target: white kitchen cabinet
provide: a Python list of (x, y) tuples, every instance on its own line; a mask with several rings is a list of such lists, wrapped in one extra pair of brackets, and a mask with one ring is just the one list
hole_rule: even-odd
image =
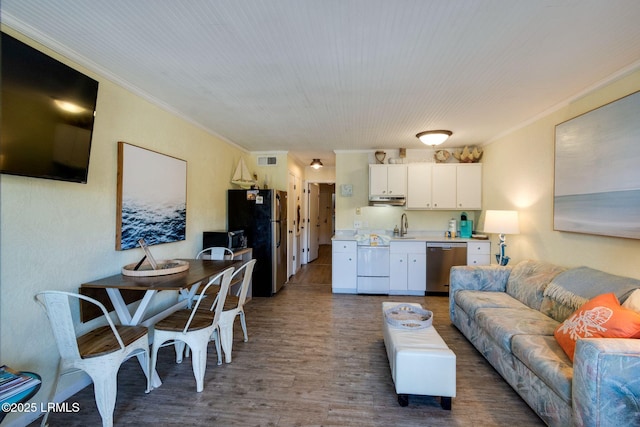
[(407, 165), (407, 188), (406, 209), (414, 209), (481, 210), (482, 193), (482, 165), (478, 163), (471, 164), (461, 163), (444, 164), (422, 163), (416, 163)]
[(379, 165), (369, 165), (369, 192), (371, 196), (406, 196), (407, 183), (407, 169), (405, 165), (391, 165), (381, 164)]
[(332, 289), (333, 293), (356, 293), (357, 287), (357, 245), (355, 241), (339, 240), (332, 241)]
[(415, 163), (407, 165), (407, 188), (406, 209), (431, 209), (432, 197), (432, 163)]
[(457, 165), (456, 172), (456, 201), (458, 209), (480, 210), (482, 203), (482, 164), (477, 163), (465, 164)]
[(422, 241), (414, 242), (391, 242), (390, 247), (390, 273), (389, 294), (402, 295), (424, 295), (426, 290), (426, 242)]
[(491, 243), (488, 241), (484, 242), (467, 242), (467, 265), (475, 266), (478, 265), (489, 265), (491, 260), (490, 257), (490, 247)]
[(456, 190), (457, 164), (434, 164), (432, 171), (432, 208), (437, 209), (456, 209)]

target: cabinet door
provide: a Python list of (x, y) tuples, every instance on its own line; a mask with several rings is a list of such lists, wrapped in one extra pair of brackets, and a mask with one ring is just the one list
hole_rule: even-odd
[(431, 175), (432, 171), (432, 165), (427, 163), (416, 163), (407, 165), (407, 194), (406, 205), (407, 209), (431, 209), (432, 189), (431, 191), (432, 181)]
[(426, 292), (426, 253), (422, 252), (423, 253), (409, 253), (407, 257), (408, 260), (407, 265), (407, 289), (410, 291)]
[(491, 260), (490, 259), (490, 242), (469, 242), (467, 245), (467, 265), (489, 265)]
[(390, 253), (390, 285), (389, 294), (404, 294), (407, 290), (407, 278), (408, 280), (407, 271), (407, 254), (403, 253)]
[(403, 196), (406, 194), (407, 180), (407, 171), (405, 165), (391, 165), (387, 167), (387, 189), (388, 195), (397, 196)]
[(437, 209), (456, 209), (456, 164), (437, 164), (432, 166), (432, 208)]
[(369, 165), (369, 191), (370, 195), (387, 195), (387, 169), (386, 165)]
[(457, 165), (456, 171), (457, 173), (456, 180), (457, 194), (457, 207), (460, 209), (472, 209), (477, 210), (481, 209), (482, 196), (481, 192), (482, 188), (482, 165), (477, 163), (475, 164), (465, 164)]
[(357, 283), (357, 259), (356, 242), (346, 241), (334, 241), (332, 244), (333, 249), (332, 254), (332, 288), (334, 293), (356, 293)]

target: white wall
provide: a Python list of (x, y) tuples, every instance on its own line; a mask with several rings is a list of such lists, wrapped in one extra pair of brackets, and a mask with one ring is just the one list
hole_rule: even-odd
[[(115, 250), (117, 142), (124, 141), (187, 161), (187, 239), (181, 242), (152, 246), (151, 251), (157, 259), (193, 256), (201, 247), (201, 232), (207, 229), (221, 229), (226, 227), (226, 192), (238, 158), (247, 154), (177, 117), (158, 108), (137, 96), (41, 47), (4, 26), (2, 30), (32, 45), (98, 80), (99, 88), (89, 170), (88, 184), (80, 184), (5, 175), (0, 175), (0, 191), (2, 196), (0, 213), (0, 361), (17, 369), (37, 372), (43, 376), (43, 386), (32, 402), (46, 402), (58, 358), (58, 352), (44, 312), (33, 300), (34, 294), (45, 289), (76, 291), (83, 282), (118, 273), (123, 265), (139, 260), (142, 254), (140, 249), (119, 252)], [(60, 385), (65, 387), (79, 377), (71, 376)], [(17, 415), (9, 415), (5, 421), (8, 425)], [(158, 305), (166, 304), (166, 298), (159, 300)]]

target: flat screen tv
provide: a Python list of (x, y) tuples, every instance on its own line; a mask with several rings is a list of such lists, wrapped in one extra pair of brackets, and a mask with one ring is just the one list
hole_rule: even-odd
[(1, 72), (0, 76), (1, 96), (0, 173), (83, 183), (87, 181), (91, 142), (98, 87), (98, 82), (87, 76), (2, 32), (0, 41), (1, 61)]

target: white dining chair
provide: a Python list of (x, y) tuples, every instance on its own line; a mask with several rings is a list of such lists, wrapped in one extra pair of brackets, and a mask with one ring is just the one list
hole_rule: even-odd
[(234, 258), (234, 252), (228, 248), (224, 247), (210, 247), (202, 250), (196, 255), (196, 259), (224, 260), (230, 260)]
[[(245, 343), (248, 339), (244, 307), (255, 264), (257, 259), (252, 259), (239, 268), (233, 273), (232, 281), (241, 274), (243, 274), (242, 283), (237, 295), (233, 296), (228, 296), (220, 320), (220, 338), (222, 350), (224, 351), (226, 363), (230, 363), (232, 359), (233, 331), (235, 318), (239, 315), (244, 336)], [(228, 308), (232, 303), (232, 308)]]
[[(193, 308), (189, 310), (178, 310), (155, 324), (151, 357), (151, 372), (155, 370), (157, 359), (157, 353), (160, 347), (173, 344), (176, 352), (176, 362), (181, 364), (186, 344), (191, 350), (192, 364), (194, 376), (196, 380), (196, 392), (203, 392), (204, 377), (206, 369), (207, 349), (210, 337), (219, 332), (219, 322), (233, 272), (235, 267), (229, 267), (211, 279), (199, 294)], [(220, 297), (215, 305), (206, 310), (199, 310), (207, 291), (220, 278)], [(216, 351), (221, 355), (220, 343), (216, 340)]]
[[(96, 405), (101, 416), (103, 427), (112, 427), (113, 417), (117, 392), (117, 374), (121, 364), (132, 356), (142, 357), (141, 363), (146, 377), (146, 392), (150, 391), (148, 331), (146, 327), (115, 325), (103, 304), (92, 298), (83, 295), (61, 291), (44, 291), (36, 294), (34, 298), (45, 310), (51, 326), (60, 356), (54, 383), (47, 402), (53, 402), (59, 379), (63, 375), (81, 370), (87, 373), (93, 381)], [(71, 311), (70, 299), (81, 299), (98, 306), (109, 324), (97, 328), (78, 336)], [(45, 412), (41, 425), (46, 426), (49, 413)]]

